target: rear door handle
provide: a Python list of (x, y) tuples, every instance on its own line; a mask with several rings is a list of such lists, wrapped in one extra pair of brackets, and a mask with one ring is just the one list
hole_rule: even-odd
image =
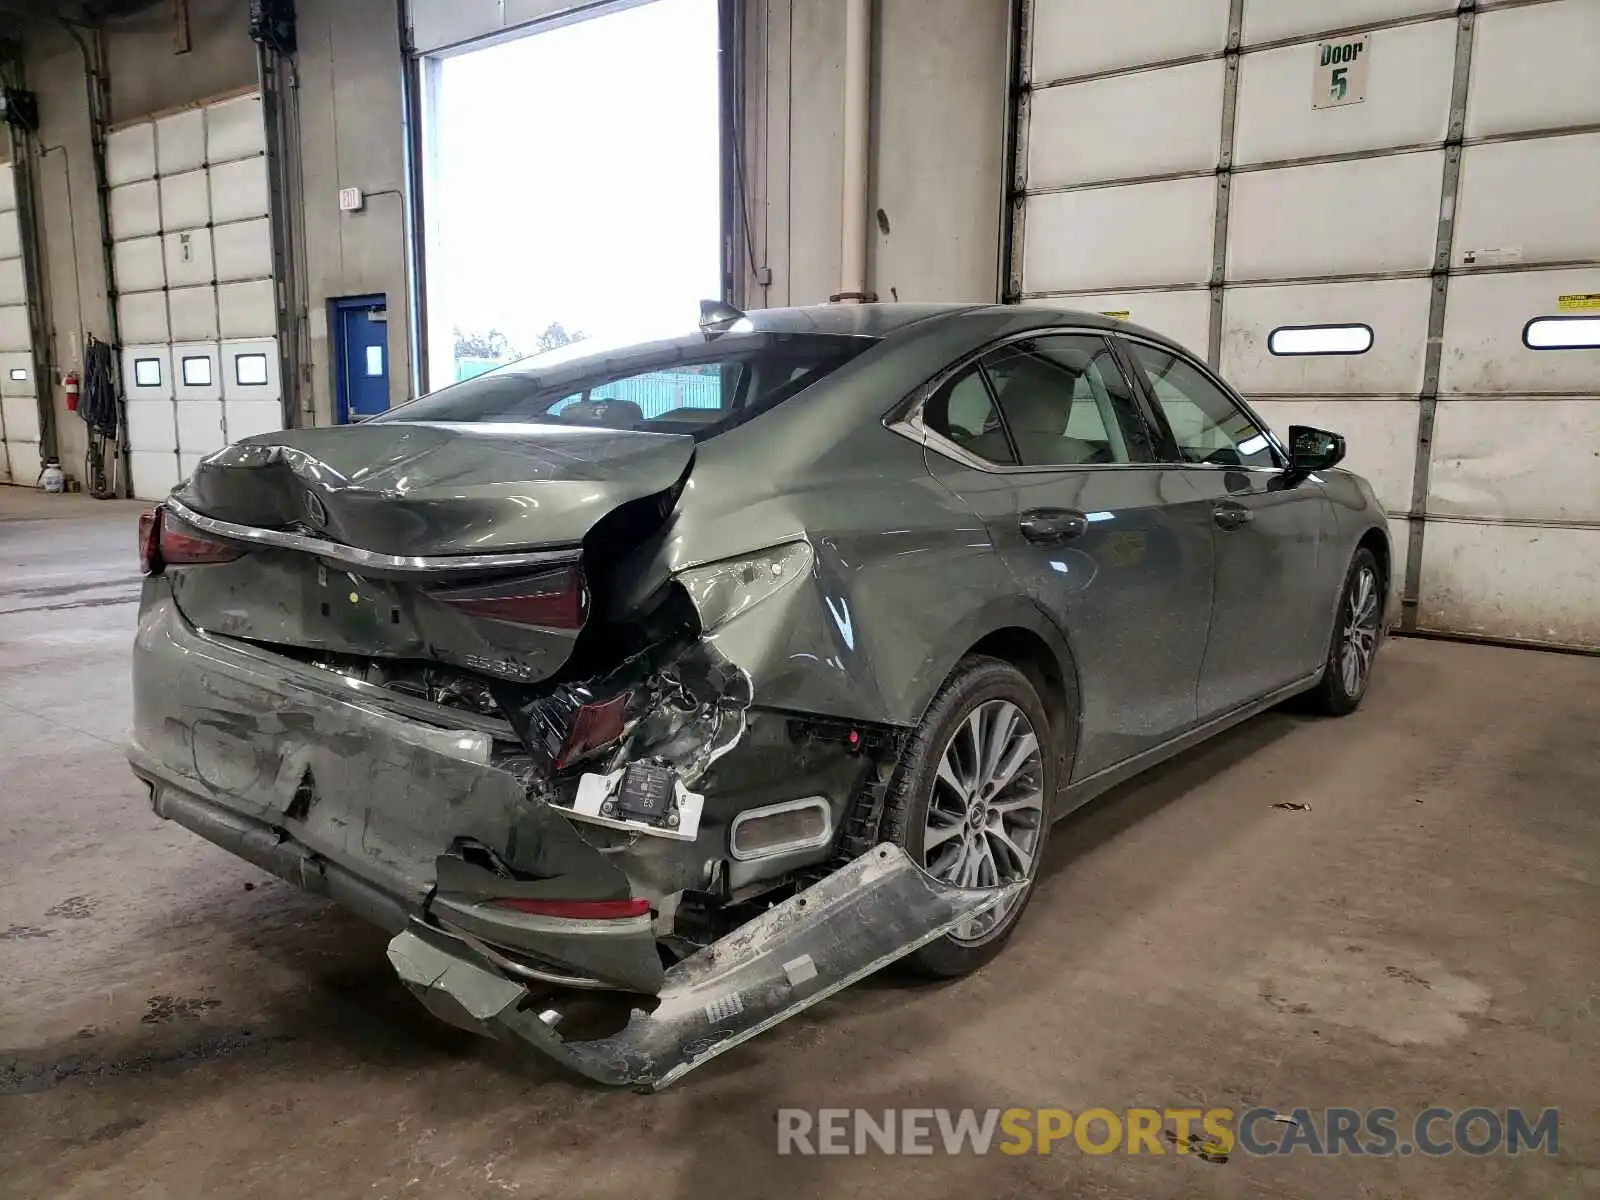
[(1250, 523), (1254, 518), (1254, 512), (1249, 508), (1236, 502), (1225, 501), (1215, 505), (1213, 509), (1215, 523), (1223, 530), (1236, 530)]
[(1089, 524), (1086, 515), (1075, 510), (1047, 508), (1030, 510), (1021, 514), (1019, 521), (1019, 528), (1024, 538), (1033, 543), (1048, 545), (1060, 544), (1081, 536), (1087, 529)]

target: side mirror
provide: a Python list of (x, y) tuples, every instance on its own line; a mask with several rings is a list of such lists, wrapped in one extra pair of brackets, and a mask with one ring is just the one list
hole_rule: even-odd
[(1312, 427), (1295, 425), (1289, 428), (1289, 446), (1291, 457), (1290, 474), (1298, 478), (1303, 478), (1315, 472), (1329, 469), (1341, 462), (1346, 455), (1346, 443), (1344, 438), (1338, 434)]

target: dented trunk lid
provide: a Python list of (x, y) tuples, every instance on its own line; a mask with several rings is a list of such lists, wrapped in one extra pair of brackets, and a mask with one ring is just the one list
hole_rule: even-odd
[(442, 662), (520, 682), (536, 682), (557, 672), (569, 656), (589, 607), (583, 559), (586, 539), (609, 517), (626, 521), (631, 534), (654, 532), (669, 511), (694, 458), (694, 441), (687, 436), (546, 425), (391, 423), (291, 431), (239, 443), (205, 460), (168, 503), (169, 516), (241, 548), (237, 560), (169, 570), (175, 602), (192, 625), (211, 632), (309, 652)]

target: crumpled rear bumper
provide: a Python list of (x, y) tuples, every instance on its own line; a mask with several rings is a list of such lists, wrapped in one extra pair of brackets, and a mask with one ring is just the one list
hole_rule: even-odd
[[(1014, 889), (969, 890), (937, 882), (894, 845), (880, 845), (666, 970), (649, 919), (588, 921), (510, 913), (491, 902), (499, 894), (598, 899), (631, 897), (633, 886), (612, 855), (586, 840), (562, 810), (535, 797), (493, 757), (495, 735), (441, 710), (436, 724), (415, 704), (190, 627), (157, 580), (148, 588), (133, 656), (135, 728), (128, 754), (158, 813), (302, 888), (331, 898), (394, 935), (388, 954), (401, 979), (439, 1018), (477, 1033), (526, 1045), (601, 1083), (653, 1089), (950, 931), (1013, 894)], [(581, 1020), (561, 1020), (581, 987), (615, 996), (634, 1008), (624, 1028), (608, 1037), (581, 1038)], [(515, 878), (490, 870), (485, 858), (515, 867)]]
[(654, 992), (663, 972), (648, 921), (537, 921), (492, 905), (492, 894), (450, 895), (474, 870), (455, 856), (458, 843), (485, 847), (534, 883), (506, 887), (507, 894), (594, 899), (632, 896), (629, 877), (555, 806), (529, 797), (525, 783), (495, 760), (497, 738), (445, 709), (431, 715), (412, 702), (226, 639), (199, 633), (184, 620), (159, 580), (150, 582), (133, 653), (134, 727), (127, 758), (149, 787), (155, 811), (282, 878), (339, 902), (393, 933), (419, 914), (463, 924), (486, 941), (545, 960), (556, 974), (602, 980), (618, 988)]
[(940, 937), (1018, 892), (1025, 884), (986, 890), (954, 888), (927, 875), (899, 847), (883, 844), (669, 969), (652, 1011), (634, 1010), (625, 1028), (611, 1036), (589, 1040), (563, 1039), (559, 1004), (475, 960), (470, 950), (446, 933), (415, 920), (391, 941), (388, 954), (400, 977), (434, 1015), (458, 1027), (502, 1040), (522, 1042), (598, 1083), (660, 1090), (710, 1059)]

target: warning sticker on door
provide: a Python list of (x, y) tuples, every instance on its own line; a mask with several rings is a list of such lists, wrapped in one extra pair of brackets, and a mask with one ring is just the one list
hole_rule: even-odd
[(1600, 294), (1563, 294), (1558, 297), (1558, 311), (1565, 312), (1588, 311), (1600, 311)]

